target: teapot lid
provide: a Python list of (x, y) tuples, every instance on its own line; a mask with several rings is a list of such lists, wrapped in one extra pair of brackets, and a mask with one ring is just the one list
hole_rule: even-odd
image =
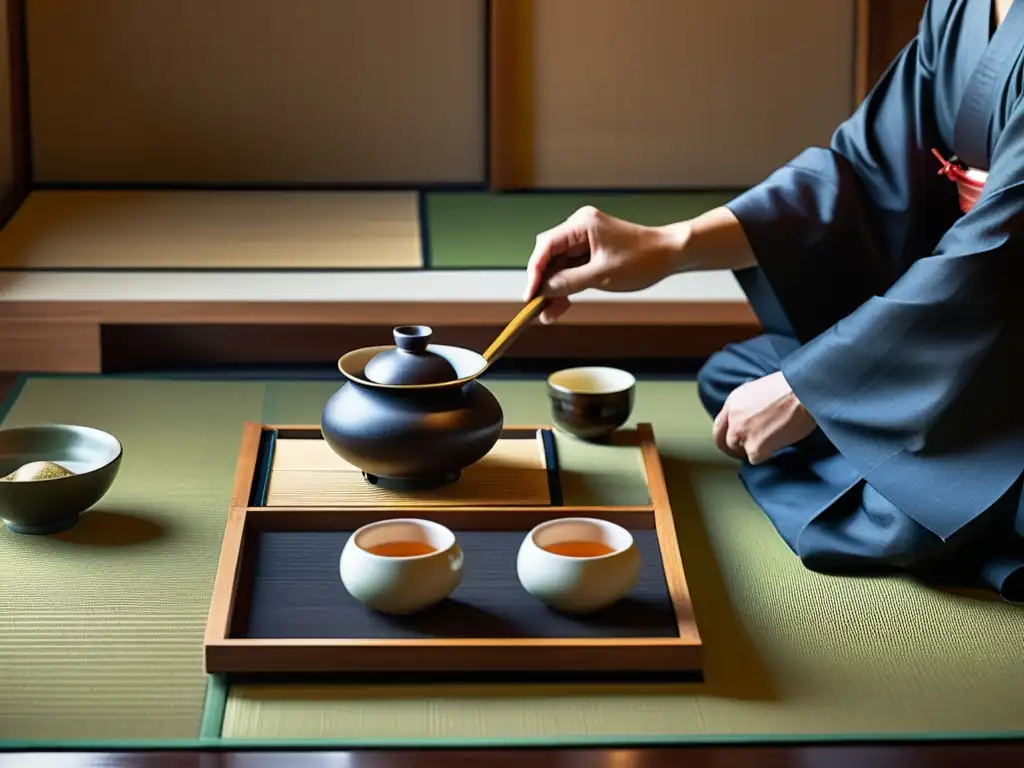
[(433, 332), (429, 326), (402, 326), (392, 329), (396, 347), (380, 353), (373, 357), (365, 366), (363, 374), (370, 382), (388, 385), (418, 385), (444, 383), (456, 380), (458, 376), (456, 369), (447, 359), (427, 349)]

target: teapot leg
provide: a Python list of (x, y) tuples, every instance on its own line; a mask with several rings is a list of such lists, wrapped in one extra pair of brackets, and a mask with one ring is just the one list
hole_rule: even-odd
[(386, 490), (405, 492), (428, 490), (451, 484), (457, 482), (461, 476), (461, 471), (457, 470), (452, 472), (414, 477), (402, 477), (398, 478), (381, 476), (363, 472), (364, 479), (370, 484)]

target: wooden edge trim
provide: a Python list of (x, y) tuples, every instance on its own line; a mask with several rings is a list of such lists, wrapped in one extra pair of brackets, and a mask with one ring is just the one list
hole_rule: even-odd
[(99, 324), (83, 318), (68, 318), (52, 315), (45, 318), (35, 318), (27, 319), (15, 317), (0, 319), (0, 370), (30, 373), (100, 373), (102, 369), (102, 334)]
[(676, 526), (671, 507), (666, 479), (651, 424), (641, 423), (636, 426), (642, 438), (641, 451), (651, 499), (654, 509), (655, 526), (662, 555), (667, 585), (676, 614), (680, 637), (691, 644), (701, 644), (688, 585), (683, 567)]
[[(186, 324), (322, 325), (390, 326), (405, 324), (430, 324), (441, 327), (489, 325), (503, 327), (522, 306), (513, 302), (401, 301), (359, 302), (338, 301), (316, 302), (202, 301), (54, 301), (0, 301), (0, 319), (42, 319), (50, 317), (91, 320), (101, 324)], [(558, 321), (560, 325), (640, 325), (747, 326), (755, 330), (761, 326), (747, 301), (667, 302), (589, 301), (575, 303), (571, 311)]]
[[(700, 648), (676, 639), (650, 639), (538, 640), (517, 638), (492, 640), (384, 640), (356, 641), (327, 639), (263, 640), (234, 640), (211, 644), (207, 649), (207, 668), (209, 673), (285, 673), (394, 671), (436, 673), (441, 669), (447, 672), (580, 671), (659, 671), (674, 670), (691, 672), (700, 668)], [(538, 663), (537, 649), (544, 649), (543, 663)]]
[[(321, 434), (321, 429), (320, 425), (306, 424), (264, 424), (260, 426), (264, 430), (273, 430), (278, 432), (295, 433), (315, 433), (314, 437)], [(297, 439), (293, 438), (283, 437), (279, 436), (279, 439)], [(340, 387), (342, 382), (338, 382)]]
[(539, 648), (602, 648), (654, 647), (671, 648), (690, 645), (681, 638), (649, 637), (554, 638), (518, 637), (514, 638), (408, 638), (399, 639), (379, 638), (230, 638), (216, 644), (223, 647), (287, 647), (294, 648), (317, 647), (350, 648), (472, 648), (505, 648), (511, 645)]
[(247, 514), (245, 509), (232, 507), (229, 511), (208, 614), (203, 646), (209, 647), (214, 644), (227, 642), (230, 632), (231, 620), (235, 606), (235, 599), (238, 589), (238, 580), (241, 569), (241, 561)]
[[(534, 506), (518, 505), (465, 505), (439, 504), (416, 506), (417, 511), (440, 513), (448, 512), (471, 513), (516, 513), (533, 514), (548, 511), (556, 512), (561, 516), (569, 516), (583, 514), (621, 513), (633, 515), (652, 514), (657, 510), (653, 505), (629, 505), (611, 506), (589, 505), (568, 505), (555, 508), (539, 505)], [(292, 514), (296, 512), (309, 512), (325, 515), (362, 508), (367, 505), (352, 506), (252, 506), (244, 507), (247, 511), (267, 516), (279, 514)], [(406, 505), (393, 506), (375, 505), (371, 508), (374, 514), (397, 515), (406, 515), (410, 507)]]
[(231, 508), (246, 508), (249, 504), (249, 499), (258, 463), (261, 438), (264, 426), (257, 422), (248, 421), (244, 423), (230, 502)]
[(247, 420), (243, 426), (230, 503), (207, 621), (203, 645), (227, 639), (234, 610), (241, 564), (241, 559), (246, 520), (246, 508), (259, 457), (259, 449), (264, 425)]
[(854, 28), (855, 32), (854, 45), (854, 109), (862, 102), (870, 88), (869, 76), (870, 56), (871, 0), (856, 0), (854, 10)]
[[(536, 438), (539, 431), (552, 429), (551, 425), (508, 425), (503, 428), (501, 439), (529, 439)], [(280, 432), (307, 432), (320, 434), (321, 426), (317, 424), (268, 424), (259, 426), (264, 430), (276, 430)]]
[(533, 0), (489, 0), (488, 122), (489, 142), (490, 186), (493, 191), (531, 188), (533, 183)]
[(247, 511), (247, 528), (265, 531), (317, 531), (350, 530), (382, 519), (413, 516), (446, 525), (458, 531), (466, 529), (515, 531), (525, 533), (543, 522), (573, 516), (596, 517), (621, 525), (629, 530), (650, 530), (657, 527), (653, 508), (641, 506), (631, 507), (556, 507), (544, 505), (528, 506), (475, 506), (452, 504), (385, 507), (364, 504), (345, 507), (248, 507)]

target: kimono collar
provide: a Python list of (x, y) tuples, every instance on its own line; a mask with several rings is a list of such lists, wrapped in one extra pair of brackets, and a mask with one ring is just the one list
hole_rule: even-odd
[[(969, 167), (988, 170), (990, 163), (989, 147), (990, 129), (996, 106), (1016, 63), (1024, 37), (1024, 0), (1015, 0), (1010, 6), (1006, 16), (993, 33), (962, 95), (954, 129), (954, 152)], [(992, 0), (976, 0), (979, 6), (984, 5), (986, 20), (991, 13)]]

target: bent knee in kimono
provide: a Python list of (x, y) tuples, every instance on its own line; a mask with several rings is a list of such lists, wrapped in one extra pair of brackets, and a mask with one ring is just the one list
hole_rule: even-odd
[(720, 351), (710, 356), (697, 373), (698, 393), (704, 407), (713, 418), (717, 416), (731, 392), (746, 383), (779, 371), (784, 358), (800, 346), (794, 338), (778, 334), (767, 333), (744, 341), (727, 345)]

